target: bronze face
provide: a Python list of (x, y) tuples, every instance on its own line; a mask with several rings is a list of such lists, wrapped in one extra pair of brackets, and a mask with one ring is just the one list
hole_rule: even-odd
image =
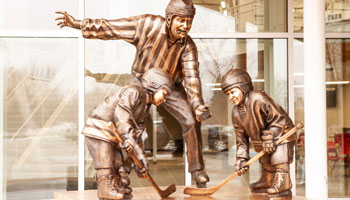
[(170, 38), (175, 41), (179, 39), (182, 39), (186, 37), (191, 28), (193, 17), (174, 16), (172, 20), (171, 26), (170, 29)]
[(158, 106), (166, 101), (166, 98), (168, 94), (167, 90), (163, 88), (161, 88), (161, 89), (157, 91), (153, 94), (152, 103), (156, 106)]
[(242, 104), (244, 101), (244, 95), (242, 91), (239, 88), (235, 87), (226, 92), (226, 96), (227, 95), (230, 102), (236, 106)]

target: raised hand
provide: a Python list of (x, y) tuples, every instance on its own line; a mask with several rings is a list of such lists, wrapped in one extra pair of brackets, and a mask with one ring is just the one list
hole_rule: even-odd
[(62, 28), (66, 26), (68, 27), (80, 29), (80, 20), (77, 20), (70, 15), (65, 11), (64, 12), (60, 11), (58, 11), (54, 13), (61, 15), (54, 20), (58, 21), (57, 26), (60, 26), (58, 27)]
[(202, 122), (207, 119), (208, 119), (212, 116), (209, 110), (209, 105), (205, 104), (206, 105), (200, 105), (196, 108), (195, 113), (197, 121)]

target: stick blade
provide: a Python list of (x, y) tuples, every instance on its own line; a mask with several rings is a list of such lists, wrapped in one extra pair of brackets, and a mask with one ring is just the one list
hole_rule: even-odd
[(160, 196), (163, 198), (165, 198), (169, 196), (176, 191), (176, 185), (174, 184), (171, 185), (167, 187), (169, 188), (166, 188), (163, 192), (162, 190)]
[(186, 187), (184, 190), (184, 194), (187, 194), (193, 196), (209, 196), (211, 195), (216, 191), (215, 188), (196, 188)]

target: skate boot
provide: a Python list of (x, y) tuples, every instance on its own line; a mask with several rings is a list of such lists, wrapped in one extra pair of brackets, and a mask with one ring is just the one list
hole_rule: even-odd
[[(121, 183), (120, 178), (116, 175), (111, 173), (112, 170), (110, 170), (100, 169), (99, 171), (98, 169), (96, 176), (95, 176), (97, 183), (97, 190), (98, 198), (101, 200), (119, 200), (124, 199), (124, 188)], [(110, 173), (107, 172), (109, 171)]]
[(256, 182), (253, 183), (249, 185), (250, 191), (253, 193), (267, 193), (267, 189), (272, 185), (272, 181), (274, 177), (274, 171), (272, 165), (264, 165), (266, 164), (262, 165), (262, 171), (260, 179)]
[(207, 174), (206, 174), (204, 170), (197, 170), (191, 173), (192, 178), (196, 183), (197, 188), (206, 188), (206, 184), (209, 180), (209, 178)]
[(291, 191), (292, 185), (290, 178), (289, 171), (289, 164), (282, 164), (279, 166), (280, 165), (276, 165), (276, 171), (273, 182), (270, 188), (267, 189), (267, 190), (269, 197), (281, 197), (290, 196), (292, 195)]
[(129, 188), (130, 182), (129, 174), (126, 172), (122, 172), (120, 173), (121, 177), (121, 181), (124, 186), (125, 190), (123, 191), (125, 192), (124, 197), (126, 199), (131, 199), (133, 197), (132, 193), (132, 189), (130, 186)]

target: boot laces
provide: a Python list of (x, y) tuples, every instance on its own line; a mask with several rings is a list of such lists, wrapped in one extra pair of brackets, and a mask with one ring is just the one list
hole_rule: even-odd
[(284, 181), (284, 173), (278, 172), (277, 172), (274, 178), (273, 184), (275, 189), (278, 190), (280, 190), (278, 189), (282, 187), (281, 186)]
[(110, 175), (108, 176), (107, 177), (107, 183), (110, 187), (111, 185), (111, 190), (113, 191), (117, 191), (117, 192), (119, 191), (118, 188), (119, 183), (118, 185), (119, 180), (118, 182), (118, 177), (114, 175)]

